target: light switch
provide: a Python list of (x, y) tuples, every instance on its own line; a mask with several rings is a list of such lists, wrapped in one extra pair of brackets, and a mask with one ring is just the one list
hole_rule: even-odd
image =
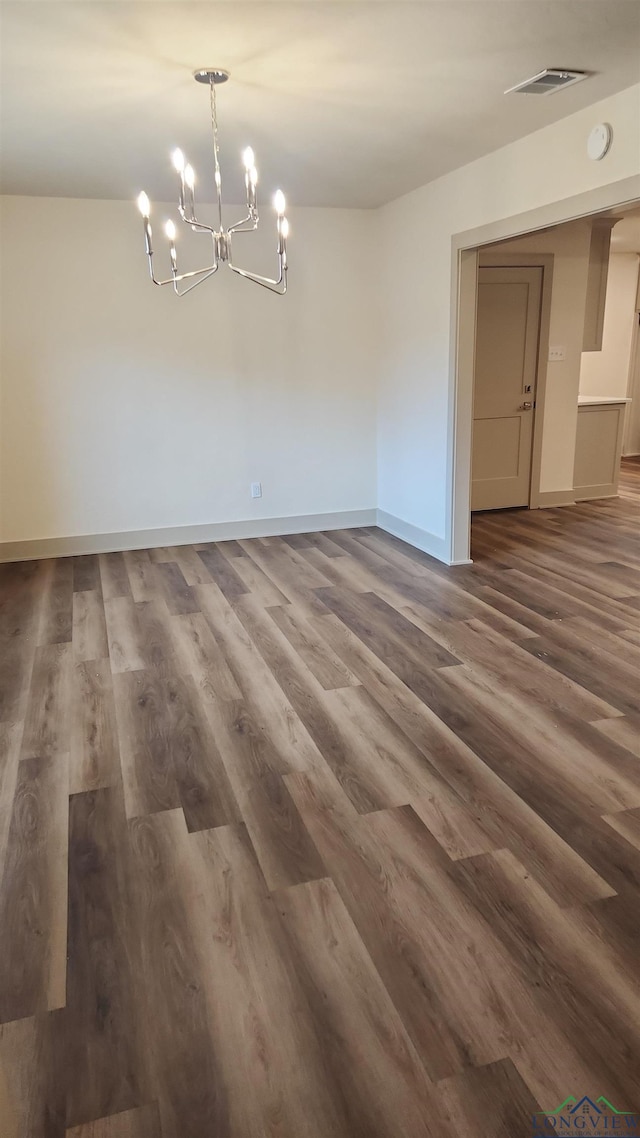
[(566, 350), (564, 345), (549, 346), (548, 361), (550, 362), (565, 361)]

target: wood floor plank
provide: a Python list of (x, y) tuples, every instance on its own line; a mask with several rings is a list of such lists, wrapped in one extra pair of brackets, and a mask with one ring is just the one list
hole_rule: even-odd
[(71, 642), (40, 647), (36, 649), (25, 720), (21, 754), (22, 758), (50, 756), (60, 754), (68, 755), (70, 740), (70, 702), (73, 655)]
[(152, 1098), (159, 1106), (162, 1138), (207, 1138), (228, 1133), (225, 1085), (220, 1071), (218, 1056), (212, 1044), (208, 1009), (204, 998), (205, 980), (191, 927), (199, 918), (195, 898), (188, 888), (190, 841), (181, 809), (154, 816), (134, 818), (129, 824), (131, 855), (136, 870), (132, 877), (132, 915), (145, 983), (141, 992), (142, 1008), (139, 1023), (143, 1035), (142, 1042), (150, 1070)]
[(145, 1058), (139, 1027), (139, 1008), (136, 1004), (135, 985), (142, 973), (130, 932), (130, 904), (127, 896), (128, 840), (121, 790), (110, 788), (71, 795), (69, 810), (69, 946), (65, 1024), (66, 1110), (68, 1128), (134, 1107), (147, 1100)]
[(134, 601), (139, 602), (150, 601), (156, 599), (158, 592), (158, 582), (148, 550), (124, 551), (123, 556), (129, 580), (129, 584)]
[[(427, 832), (412, 811), (405, 808), (368, 815), (347, 828), (338, 816), (321, 813), (307, 819), (308, 827), (368, 951), (433, 1081), (461, 1071), (468, 1062), (482, 1065), (507, 1056), (508, 1045), (505, 1038), (506, 1011), (497, 995), (494, 972), (499, 957), (488, 931), (475, 923), (447, 876), (434, 840), (429, 845)], [(465, 1002), (460, 999), (460, 978), (470, 965), (469, 952), (474, 956), (475, 989), (465, 989)], [(403, 945), (400, 955), (391, 946), (399, 942)], [(461, 939), (459, 931), (464, 925), (466, 932)]]
[[(575, 1039), (575, 1050), (603, 1084), (599, 1093), (613, 1101), (634, 1095), (637, 1089), (637, 1056), (640, 1045), (640, 997), (633, 981), (621, 971), (619, 957), (593, 935), (587, 924), (581, 924), (579, 915), (559, 909), (509, 852), (504, 850), (456, 864), (456, 879), (466, 886), (466, 892), (523, 971), (529, 973), (535, 964), (538, 978), (537, 999), (547, 1015)], [(596, 1088), (592, 1084), (584, 1093), (593, 1093)], [(603, 1062), (604, 1055), (610, 1057), (611, 1063)]]
[[(545, 708), (528, 703), (525, 697), (509, 691), (496, 707), (493, 685), (480, 674), (465, 667), (446, 671), (444, 682), (462, 694), (470, 707), (476, 707), (479, 713), (489, 711), (495, 723), (501, 725), (506, 734), (510, 734), (510, 726), (517, 718), (544, 747), (544, 755), (538, 758), (538, 769), (548, 762), (547, 785), (553, 783), (559, 798), (571, 795), (583, 805), (610, 810), (640, 805), (640, 770), (631, 757), (622, 748), (615, 754), (615, 745), (597, 737), (597, 733), (587, 724), (574, 724), (567, 716), (567, 727), (560, 742), (556, 725), (561, 714), (549, 714)], [(580, 771), (580, 788), (575, 788), (575, 776), (569, 767), (558, 761), (559, 754), (564, 757), (568, 752)], [(607, 761), (609, 754), (615, 755), (612, 761)]]
[(58, 558), (51, 565), (48, 586), (44, 598), (38, 640), (39, 645), (66, 643), (71, 642), (72, 636), (73, 587), (73, 565), (69, 558)]
[[(365, 812), (383, 808), (389, 793), (389, 786), (384, 770), (377, 770), (371, 765), (370, 739), (360, 731), (350, 729), (349, 716), (336, 717), (334, 713), (340, 705), (331, 702), (328, 694), (309, 671), (296, 663), (296, 654), (284, 637), (280, 635), (268, 615), (257, 605), (246, 600), (235, 606), (239, 618), (253, 640), (292, 707), (304, 725), (320, 753), (338, 779), (347, 795), (359, 811)], [(403, 801), (407, 794), (401, 793)]]
[(241, 700), (208, 705), (210, 722), (239, 808), (239, 815), (246, 824), (264, 875), (271, 889), (324, 876), (326, 871), (309, 837), (295, 802), (283, 777), (290, 768), (270, 736), (255, 718), (256, 709)]
[(104, 605), (108, 638), (111, 668), (114, 673), (144, 669), (146, 662), (140, 646), (140, 633), (137, 617), (137, 610), (131, 597), (123, 596), (107, 600)]
[(116, 785), (121, 783), (118, 737), (111, 672), (108, 659), (76, 663), (72, 677), (72, 715), (69, 763), (69, 793), (73, 794)]
[(640, 710), (635, 718), (625, 717), (596, 721), (591, 725), (605, 736), (614, 741), (640, 759)]
[(168, 618), (168, 609), (163, 599), (159, 598), (157, 600), (136, 604), (135, 622), (138, 633), (138, 648), (146, 668), (153, 669), (166, 676), (171, 676), (179, 673), (179, 667), (176, 646), (173, 640), (173, 624)]
[(201, 691), (209, 698), (218, 698), (224, 700), (239, 700), (242, 694), (227, 661), (224, 650), (217, 642), (205, 617), (201, 612), (173, 617), (172, 624), (177, 651), (185, 671), (192, 675)]
[[(578, 898), (585, 901), (611, 896), (612, 889), (540, 816), (535, 810), (475, 752), (471, 734), (466, 744), (454, 730), (458, 723), (447, 725), (383, 663), (334, 617), (327, 616), (317, 621), (317, 626), (349, 664), (375, 699), (423, 752), (427, 760), (450, 786), (465, 809), (464, 830), (483, 844), (478, 829), (485, 835), (489, 848), (510, 847), (561, 904), (573, 905)], [(429, 827), (433, 823), (435, 808), (419, 798), (411, 803)], [(459, 812), (439, 793), (436, 797), (438, 811), (454, 820)], [(436, 832), (452, 857), (460, 843), (447, 844), (445, 824), (441, 823)], [(494, 735), (490, 745), (495, 749)]]
[(268, 609), (269, 614), (312, 673), (325, 689), (330, 690), (343, 687), (358, 685), (359, 681), (352, 675), (344, 664), (314, 630), (303, 614), (297, 612), (294, 605), (274, 606)]
[(2, 879), (2, 867), (4, 866), (6, 845), (8, 838), (17, 778), (23, 726), (21, 723), (0, 723), (0, 883)]
[(0, 1025), (0, 1132), (4, 1138), (65, 1138), (65, 1110), (64, 1011), (54, 1011)]
[(607, 815), (604, 815), (604, 820), (611, 826), (627, 841), (637, 849), (640, 850), (640, 809), (636, 808)]
[(362, 686), (328, 693), (323, 700), (323, 706), (344, 740), (346, 759), (344, 766), (335, 766), (334, 771), (355, 805), (365, 800), (365, 794), (376, 801), (375, 810), (407, 804), (414, 799), (430, 795), (438, 796), (443, 781), (435, 770), (426, 762), (421, 752)]
[[(202, 966), (214, 1040), (226, 1091), (226, 1118), (213, 1133), (240, 1136), (268, 1132), (312, 1138), (352, 1138), (348, 1105), (332, 1079), (323, 1042), (318, 1037), (297, 972), (295, 958), (275, 906), (267, 891), (244, 827), (229, 827), (193, 835), (194, 875), (191, 890), (198, 903), (191, 907), (198, 917), (192, 924)], [(209, 1138), (210, 1131), (196, 1129), (193, 1138)]]
[(285, 605), (289, 603), (285, 595), (269, 578), (260, 567), (248, 556), (233, 558), (233, 569), (247, 587), (247, 591), (258, 598), (265, 607)]
[(174, 562), (158, 563), (155, 569), (169, 612), (175, 615), (195, 612), (199, 611), (196, 598), (186, 581), (178, 565)]
[(610, 654), (614, 655), (624, 652), (627, 666), (630, 674), (637, 675), (640, 679), (640, 645), (632, 643), (624, 634), (625, 629), (607, 630), (599, 627), (582, 617), (574, 617), (564, 623), (584, 638), (591, 640), (596, 639)]
[(633, 595), (632, 590), (626, 589), (612, 581), (608, 589), (600, 567), (591, 566), (590, 579), (580, 581), (573, 575), (567, 562), (561, 556), (554, 559), (546, 558), (537, 551), (519, 551), (516, 555), (512, 555), (507, 559), (509, 568), (508, 580), (512, 583), (517, 579), (526, 586), (526, 578), (530, 578), (547, 590), (550, 600), (554, 595), (560, 598), (568, 597), (570, 601), (559, 599), (561, 605), (571, 604), (577, 611), (568, 619), (590, 619), (599, 626), (614, 628), (627, 618)]
[(419, 1057), (332, 881), (325, 879), (278, 892), (276, 902), (294, 949), (295, 962), (311, 1011), (318, 1039), (325, 1042), (327, 1062), (336, 1088), (346, 1105), (351, 1135), (391, 1137), (397, 1134), (443, 1134), (438, 1108), (438, 1092), (427, 1077)]
[(261, 542), (243, 542), (239, 543), (248, 557), (258, 566), (269, 580), (286, 598), (290, 602), (296, 603), (306, 615), (320, 615), (326, 611), (322, 603), (313, 590), (331, 585), (331, 580), (313, 568), (305, 557), (295, 550), (289, 549), (285, 553), (281, 547), (273, 546), (269, 547)]
[(206, 548), (199, 548), (198, 557), (208, 571), (211, 577), (228, 600), (234, 600), (248, 592), (248, 588), (237, 574), (231, 563), (213, 543)]
[(189, 677), (165, 678), (151, 671), (121, 673), (113, 678), (121, 744), (122, 766), (127, 817), (183, 807), (190, 831), (227, 824), (239, 818), (238, 807), (221, 757), (207, 719), (198, 706), (195, 686)]
[(43, 592), (48, 572), (48, 563), (27, 562), (0, 566), (0, 722), (12, 724), (23, 720), (27, 701), (33, 661), (37, 643)]
[(131, 590), (124, 554), (120, 552), (99, 555), (100, 572), (103, 594), (105, 601), (121, 596), (131, 596)]
[(165, 681), (166, 705), (169, 710), (167, 735), (176, 783), (189, 831), (213, 828), (240, 820), (240, 812), (229, 777), (209, 722), (199, 705), (194, 682), (187, 676)]
[(181, 804), (172, 758), (170, 734), (166, 704), (166, 691), (162, 678), (154, 673), (141, 670), (114, 674), (113, 683), (120, 745), (121, 765), (127, 818), (179, 808)]
[(105, 602), (105, 610), (112, 672), (116, 673), (150, 668), (165, 674), (175, 674), (179, 669), (168, 609), (163, 599), (135, 603), (131, 598), (124, 596)]
[(157, 1104), (147, 1104), (145, 1106), (122, 1112), (75, 1127), (66, 1130), (66, 1138), (162, 1138)]
[(39, 1012), (61, 1008), (65, 1005), (67, 924), (68, 771), (66, 755), (50, 758), (30, 758), (21, 760), (18, 767), (0, 896), (0, 925), (3, 941), (3, 966), (0, 972), (0, 1022), (29, 1017)]
[(434, 637), (463, 662), (473, 665), (476, 670), (490, 675), (499, 684), (509, 684), (510, 689), (518, 690), (530, 699), (534, 698), (537, 705), (544, 705), (555, 711), (567, 712), (587, 721), (621, 715), (618, 709), (547, 666), (545, 662), (527, 652), (520, 644), (505, 640), (503, 635), (476, 619), (434, 627), (433, 621), (425, 620), (425, 611), (414, 605), (403, 609), (403, 614)]
[[(350, 827), (325, 813), (307, 822), (349, 912), (431, 1076), (438, 1079), (511, 1057), (535, 1098), (552, 1090), (561, 1096), (564, 1081), (591, 1086), (594, 1071), (553, 1014), (538, 1002), (534, 975), (524, 974), (460, 884), (461, 867), (477, 863), (477, 858), (454, 863), (447, 858), (409, 807), (369, 815)], [(469, 972), (476, 978), (473, 986), (468, 983)]]
[(109, 653), (103, 601), (100, 593), (96, 590), (78, 591), (73, 593), (73, 617), (72, 640), (75, 659), (82, 661), (106, 659)]
[(99, 557), (97, 554), (76, 556), (70, 559), (73, 567), (73, 589), (80, 592), (89, 591), (102, 591)]
[(211, 583), (213, 579), (194, 547), (188, 545), (171, 548), (175, 560), (188, 586)]
[[(223, 649), (234, 677), (242, 693), (243, 713), (233, 730), (243, 732), (242, 717), (247, 716), (259, 726), (269, 726), (264, 732), (277, 756), (269, 760), (267, 769), (276, 769), (283, 773), (290, 770), (313, 768), (323, 761), (320, 751), (302, 719), (248, 633), (235, 611), (227, 602), (216, 585), (196, 587), (200, 604), (217, 642)], [(208, 700), (205, 710), (214, 723), (214, 731), (219, 717), (215, 704)], [(266, 627), (271, 630), (273, 626), (268, 617), (263, 614)]]
[[(235, 563), (238, 558), (242, 558), (247, 557), (238, 540), (225, 540), (214, 543), (219, 551), (228, 559), (233, 559)], [(201, 550), (210, 548), (211, 543), (204, 542), (202, 543), (197, 543), (192, 547), (197, 553)]]
[(511, 1138), (518, 1133), (526, 1134), (528, 1126), (534, 1134), (533, 1117), (540, 1108), (513, 1062), (509, 1059), (490, 1064), (478, 1069), (468, 1068), (457, 1076), (441, 1081), (438, 1085), (438, 1092), (442, 1097), (449, 1122), (454, 1132), (467, 1138)]
[(310, 546), (314, 547), (320, 551), (326, 556), (333, 558), (343, 556), (343, 550), (332, 540), (331, 533), (315, 532), (305, 535)]
[(337, 615), (344, 624), (351, 629), (382, 658), (389, 653), (399, 654), (403, 652), (418, 664), (433, 670), (459, 664), (459, 660), (399, 612), (373, 593), (362, 594), (355, 598), (338, 589), (318, 591), (326, 607)]
[(273, 890), (325, 877), (326, 870), (305, 826), (301, 816), (282, 776), (274, 771), (265, 774), (254, 782), (240, 797), (242, 813), (268, 887)]

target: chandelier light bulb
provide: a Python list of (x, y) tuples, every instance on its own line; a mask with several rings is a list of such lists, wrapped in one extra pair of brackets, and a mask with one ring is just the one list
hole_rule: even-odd
[(184, 179), (187, 186), (191, 189), (193, 189), (195, 184), (195, 175), (193, 167), (189, 163), (184, 170)]
[(184, 155), (181, 149), (175, 148), (171, 156), (173, 165), (176, 171), (181, 174), (183, 173), (185, 166), (185, 160)]
[(246, 171), (251, 171), (255, 164), (255, 158), (253, 149), (249, 146), (243, 151), (242, 158)]
[(165, 231), (166, 235), (171, 242), (172, 243), (176, 240), (176, 229), (175, 225), (173, 221), (169, 219), (165, 224)]
[(137, 202), (138, 208), (143, 217), (148, 219), (150, 215), (150, 204), (149, 199), (146, 193), (143, 191), (138, 195)]
[(254, 164), (249, 171), (249, 178), (251, 186), (255, 189), (258, 181), (258, 174), (257, 169)]
[(285, 239), (289, 236), (289, 223), (287, 218), (283, 216), (280, 226), (280, 230), (281, 236)]
[(279, 217), (283, 217), (286, 207), (286, 202), (285, 197), (282, 191), (279, 188), (274, 195), (273, 203)]

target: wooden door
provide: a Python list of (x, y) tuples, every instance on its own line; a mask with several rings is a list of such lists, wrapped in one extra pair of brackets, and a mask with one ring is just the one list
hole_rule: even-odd
[(539, 267), (488, 267), (479, 269), (475, 366), (471, 510), (486, 510), (528, 505), (530, 496), (533, 426), (538, 358), (543, 270)]

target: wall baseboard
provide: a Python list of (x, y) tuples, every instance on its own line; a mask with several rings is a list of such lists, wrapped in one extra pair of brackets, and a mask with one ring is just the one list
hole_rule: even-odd
[(291, 534), (376, 525), (376, 508), (317, 514), (193, 525), (76, 536), (46, 538), (18, 541), (0, 542), (0, 562), (7, 562), (111, 552), (257, 537), (280, 536)]
[(258, 537), (283, 536), (290, 534), (376, 526), (447, 565), (468, 565), (471, 561), (450, 562), (445, 540), (382, 510), (372, 508), (328, 513), (171, 527), (107, 533), (0, 542), (0, 563), (143, 549)]
[(545, 508), (569, 505), (574, 505), (576, 500), (575, 493), (573, 489), (539, 492), (536, 504), (534, 508)]
[(618, 497), (617, 485), (608, 483), (607, 484), (579, 487), (575, 487), (575, 494), (576, 502), (581, 502), (601, 499)]
[[(435, 535), (378, 508), (377, 513), (377, 524), (379, 528), (427, 554), (446, 564), (451, 564), (445, 539)], [(464, 561), (455, 564), (469, 564), (472, 562)]]

